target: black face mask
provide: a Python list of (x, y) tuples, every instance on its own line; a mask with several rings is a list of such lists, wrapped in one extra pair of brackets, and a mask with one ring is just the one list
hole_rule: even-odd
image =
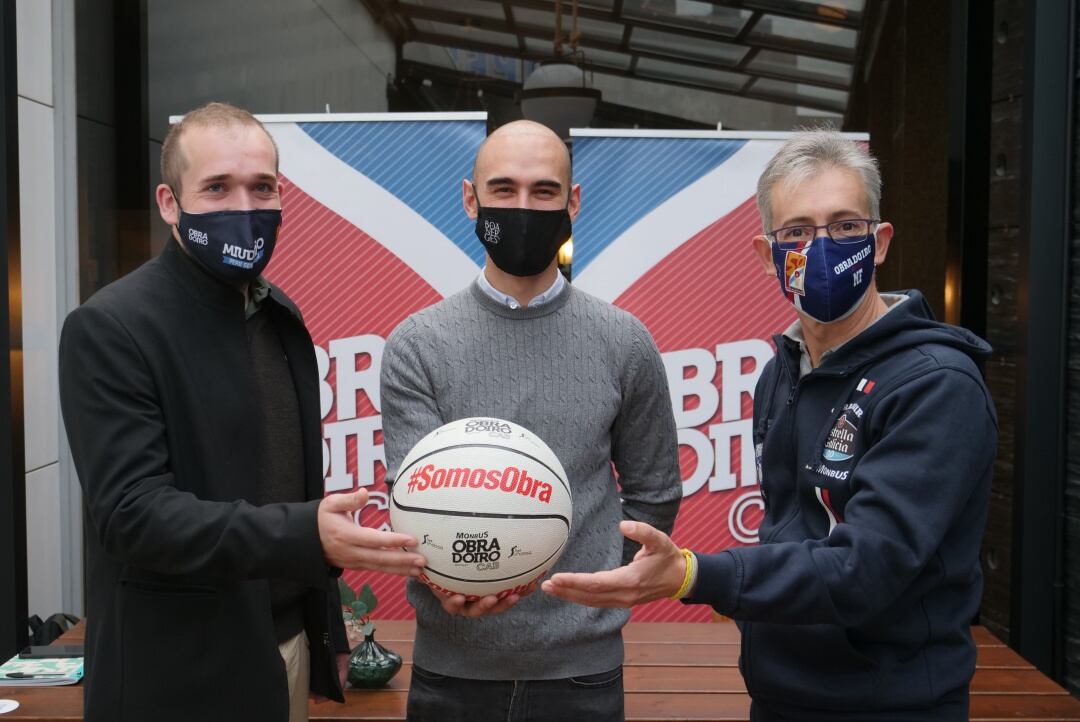
[(475, 229), (476, 236), (483, 244), (492, 261), (501, 270), (513, 276), (534, 276), (544, 271), (551, 263), (560, 248), (571, 236), (572, 226), (567, 208), (556, 210), (539, 210), (520, 208), (502, 208), (481, 206), (477, 197), (478, 211)]
[(267, 265), (274, 249), (278, 229), (281, 223), (281, 211), (274, 209), (260, 209), (241, 211), (222, 211), (194, 214), (184, 211), (176, 201), (180, 214), (177, 230), (190, 255), (211, 275), (226, 283), (237, 284), (249, 282), (255, 279)]

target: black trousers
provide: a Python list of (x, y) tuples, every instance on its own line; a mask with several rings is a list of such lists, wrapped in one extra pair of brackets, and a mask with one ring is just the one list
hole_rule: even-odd
[(622, 667), (599, 674), (551, 680), (494, 681), (465, 679), (436, 674), (414, 665), (407, 704), (407, 721), (412, 722), (577, 722), (625, 722)]

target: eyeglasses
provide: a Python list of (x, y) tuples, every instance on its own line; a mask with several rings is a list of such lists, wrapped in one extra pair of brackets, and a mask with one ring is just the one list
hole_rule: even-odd
[(809, 245), (815, 237), (817, 229), (824, 228), (831, 239), (839, 244), (852, 244), (864, 242), (871, 230), (871, 225), (880, 223), (880, 219), (846, 219), (833, 222), (822, 226), (806, 225), (791, 226), (773, 230), (765, 234), (782, 250), (798, 250)]

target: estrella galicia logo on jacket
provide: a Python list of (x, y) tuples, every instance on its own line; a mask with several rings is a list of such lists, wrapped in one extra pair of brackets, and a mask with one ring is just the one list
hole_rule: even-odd
[(837, 420), (834, 426), (829, 433), (829, 437), (823, 450), (823, 456), (825, 460), (834, 462), (850, 460), (854, 455), (854, 444), (857, 427), (848, 418), (848, 412), (844, 411)]
[(500, 239), (501, 229), (500, 225), (498, 222), (491, 220), (484, 220), (484, 242), (493, 245), (497, 245)]
[(249, 249), (238, 245), (228, 244), (224, 244), (222, 250), (222, 261), (223, 263), (245, 269), (250, 269), (262, 259), (265, 243), (263, 237), (255, 238), (254, 247)]
[(788, 291), (805, 296), (805, 276), (807, 261), (807, 256), (797, 251), (787, 251), (785, 257), (785, 286)]
[(501, 547), (497, 537), (490, 537), (488, 531), (475, 533), (458, 532), (452, 546), (452, 564), (457, 565), (475, 565), (477, 571), (498, 569), (501, 556)]

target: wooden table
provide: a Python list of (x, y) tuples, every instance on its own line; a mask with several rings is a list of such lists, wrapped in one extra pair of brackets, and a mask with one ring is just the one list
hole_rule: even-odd
[[(677, 720), (748, 720), (749, 700), (737, 668), (739, 633), (734, 623), (632, 623), (623, 630), (626, 647), (625, 682), (627, 719), (634, 722)], [(971, 720), (1013, 720), (1080, 721), (1080, 703), (980, 626), (972, 630), (978, 647), (977, 669), (972, 683)], [(329, 702), (311, 705), (311, 720), (403, 720), (411, 668), (414, 622), (378, 621), (376, 639), (403, 656), (404, 666), (385, 691), (347, 691), (345, 705)], [(0, 722), (12, 720), (41, 722), (81, 720), (82, 685), (67, 687), (0, 687), (0, 699), (17, 699), (21, 705), (15, 712), (0, 716)], [(81, 624), (56, 643), (81, 643), (83, 634)]]

